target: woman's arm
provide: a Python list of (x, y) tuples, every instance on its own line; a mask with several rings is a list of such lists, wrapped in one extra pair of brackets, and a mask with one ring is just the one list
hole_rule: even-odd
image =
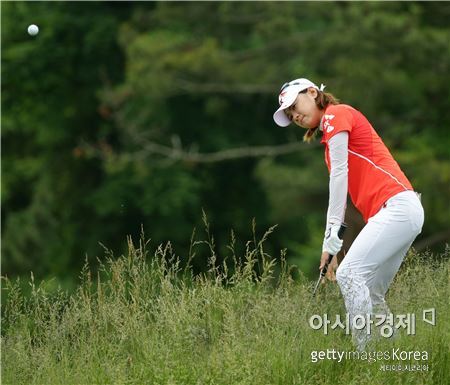
[(348, 186), (348, 132), (342, 131), (331, 138), (328, 143), (329, 147), (330, 165), (329, 195), (328, 216), (327, 224), (340, 224), (344, 221), (347, 198)]
[[(342, 131), (333, 136), (328, 142), (330, 162), (329, 198), (327, 214), (326, 228), (325, 235), (329, 232), (331, 227), (338, 226), (344, 221), (347, 198), (348, 186), (348, 131)], [(324, 240), (323, 251), (326, 251), (326, 237)]]

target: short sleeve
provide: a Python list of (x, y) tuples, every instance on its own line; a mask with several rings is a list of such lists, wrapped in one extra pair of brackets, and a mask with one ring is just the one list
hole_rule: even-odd
[(326, 143), (335, 135), (340, 132), (345, 131), (351, 132), (353, 127), (353, 116), (350, 110), (343, 105), (334, 105), (327, 108), (327, 109), (323, 117), (322, 124), (323, 133), (322, 142)]

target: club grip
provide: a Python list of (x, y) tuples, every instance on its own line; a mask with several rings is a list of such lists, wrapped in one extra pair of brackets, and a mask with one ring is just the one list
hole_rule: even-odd
[(345, 232), (347, 228), (347, 224), (343, 223), (342, 223), (338, 231), (338, 236), (341, 240), (342, 239)]
[[(324, 277), (327, 271), (328, 267), (329, 264), (334, 256), (330, 254), (328, 258), (328, 260), (324, 267), (322, 269), (320, 275), (322, 277)], [(342, 239), (344, 234), (347, 227), (348, 226), (344, 223), (342, 223), (338, 231), (338, 236), (341, 240)]]

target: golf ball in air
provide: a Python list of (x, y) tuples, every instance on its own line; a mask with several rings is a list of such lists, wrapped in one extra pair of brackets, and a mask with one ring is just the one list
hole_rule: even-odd
[(38, 34), (39, 30), (38, 26), (34, 24), (31, 24), (28, 28), (28, 34), (32, 36), (34, 36)]

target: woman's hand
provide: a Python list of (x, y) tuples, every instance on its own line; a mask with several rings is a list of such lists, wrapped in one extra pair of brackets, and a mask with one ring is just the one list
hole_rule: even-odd
[(343, 240), (340, 238), (339, 233), (341, 226), (340, 224), (331, 224), (329, 228), (327, 229), (323, 243), (323, 247), (322, 250), (327, 252), (333, 255), (337, 255), (341, 249), (343, 245)]
[[(336, 279), (335, 272), (338, 266), (336, 256), (333, 256), (333, 257), (327, 269), (326, 278), (331, 281), (336, 281)], [(321, 260), (319, 269), (320, 271), (324, 267), (327, 262), (329, 257), (329, 253), (327, 252), (323, 252), (321, 258)]]

